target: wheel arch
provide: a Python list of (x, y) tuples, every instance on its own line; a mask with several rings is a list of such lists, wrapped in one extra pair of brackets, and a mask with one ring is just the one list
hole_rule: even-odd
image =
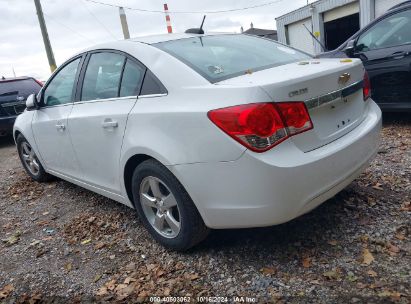
[(16, 125), (15, 124), (13, 131), (13, 136), (16, 146), (17, 144), (17, 137), (20, 135), (29, 143), (34, 150), (40, 162), (43, 166), (46, 171), (47, 171), (44, 160), (41, 154), (38, 149), (36, 139), (35, 141), (34, 135), (31, 129), (25, 128), (16, 127)]
[(196, 200), (194, 195), (187, 189), (183, 182), (184, 178), (180, 175), (178, 171), (173, 170), (172, 162), (163, 156), (150, 149), (140, 147), (125, 152), (121, 162), (123, 164), (120, 173), (123, 185), (123, 191), (125, 191), (125, 196), (129, 202), (128, 206), (135, 208), (134, 203), (132, 191), (132, 178), (135, 168), (143, 162), (147, 160), (152, 159), (158, 162), (164, 166), (170, 171), (183, 187), (192, 200), (196, 208), (200, 214), (204, 222), (208, 222), (205, 216), (205, 212), (201, 207)]
[(24, 137), (24, 136), (21, 131), (16, 129), (15, 131), (14, 129), (13, 136), (14, 140), (17, 145), (17, 138), (20, 134), (21, 135)]
[(132, 192), (132, 178), (135, 168), (142, 163), (147, 160), (152, 159), (158, 162), (167, 168), (183, 186), (187, 193), (193, 201), (193, 202), (204, 221), (204, 213), (202, 209), (197, 204), (182, 182), (180, 176), (176, 175), (175, 171), (170, 169), (167, 165), (156, 157), (148, 154), (142, 153), (137, 153), (128, 158), (125, 164), (123, 172), (123, 177), (124, 186), (126, 193), (127, 197), (135, 209), (134, 202)]
[(135, 168), (140, 164), (145, 161), (149, 159), (155, 159), (157, 162), (158, 160), (151, 156), (146, 154), (135, 154), (128, 159), (124, 167), (123, 174), (123, 176), (124, 184), (127, 196), (130, 201), (135, 208), (134, 203), (132, 192), (132, 178)]

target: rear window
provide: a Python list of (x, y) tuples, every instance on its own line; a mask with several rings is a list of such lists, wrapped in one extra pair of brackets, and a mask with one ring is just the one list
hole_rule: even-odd
[(0, 82), (0, 95), (10, 95), (8, 94), (23, 96), (27, 97), (29, 95), (34, 93), (37, 94), (41, 88), (41, 87), (35, 80), (31, 79), (26, 79), (22, 80), (18, 80), (12, 81)]
[(245, 74), (251, 71), (253, 72), (303, 60), (309, 59), (311, 56), (282, 45), (274, 41), (253, 36), (243, 35), (217, 35), (215, 36), (203, 36), (163, 42), (154, 44), (153, 45), (177, 58), (192, 68), (208, 80), (213, 83)]

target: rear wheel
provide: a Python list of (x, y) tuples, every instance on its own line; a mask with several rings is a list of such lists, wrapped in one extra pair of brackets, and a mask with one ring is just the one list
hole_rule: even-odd
[(135, 207), (144, 225), (153, 237), (164, 246), (170, 249), (177, 250), (186, 250), (203, 240), (208, 234), (208, 229), (205, 225), (194, 204), (184, 188), (170, 171), (158, 162), (154, 160), (147, 160), (142, 163), (135, 169), (132, 180), (133, 192), (133, 196)]
[(38, 182), (44, 182), (52, 180), (54, 176), (52, 176), (45, 171), (38, 158), (34, 150), (27, 140), (21, 135), (18, 135), (16, 142), (19, 156), (23, 166), (25, 170), (31, 178)]

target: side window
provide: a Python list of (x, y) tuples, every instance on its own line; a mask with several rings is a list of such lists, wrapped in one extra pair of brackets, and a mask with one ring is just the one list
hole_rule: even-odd
[(166, 89), (162, 84), (154, 75), (151, 71), (147, 70), (144, 80), (140, 95), (164, 94), (168, 93)]
[(103, 52), (92, 54), (88, 63), (83, 83), (81, 98), (82, 101), (111, 98), (118, 97), (118, 93), (121, 75), (125, 59), (125, 57), (116, 53)]
[(127, 60), (124, 69), (121, 84), (120, 93), (120, 97), (131, 96), (135, 96), (139, 95), (143, 78), (145, 72), (145, 68), (138, 64), (128, 59)]
[(373, 26), (358, 39), (356, 49), (361, 52), (372, 50), (374, 49), (390, 47), (411, 43), (411, 10), (407, 10), (388, 17), (382, 20)]
[(58, 72), (47, 86), (44, 91), (43, 100), (44, 105), (50, 106), (65, 104), (73, 102), (73, 90), (75, 83), (77, 72), (81, 58), (78, 58), (68, 64), (64, 67)]

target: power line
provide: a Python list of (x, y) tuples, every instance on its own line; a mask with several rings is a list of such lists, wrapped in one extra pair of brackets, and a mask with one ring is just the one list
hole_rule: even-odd
[[(212, 14), (223, 13), (239, 11), (262, 7), (272, 5), (284, 1), (282, 0), (277, 0), (257, 5), (234, 9), (219, 10), (213, 11), (169, 11), (169, 13), (176, 14)], [(117, 8), (122, 7), (125, 9), (143, 12), (150, 13), (160, 13), (164, 14), (164, 11), (160, 10), (152, 10), (129, 7), (111, 4), (94, 0), (83, 0), (85, 1), (93, 3)]]
[(52, 21), (64, 27), (68, 30), (77, 35), (90, 42), (95, 43), (95, 41), (93, 41), (89, 38), (78, 32), (61, 22), (55, 19), (49, 15), (45, 13), (43, 14)]
[(105, 30), (113, 39), (117, 40), (117, 37), (106, 27), (104, 23), (100, 21), (94, 13), (88, 8), (87, 4), (82, 1), (84, 0), (78, 0), (86, 9), (91, 16), (102, 26)]

